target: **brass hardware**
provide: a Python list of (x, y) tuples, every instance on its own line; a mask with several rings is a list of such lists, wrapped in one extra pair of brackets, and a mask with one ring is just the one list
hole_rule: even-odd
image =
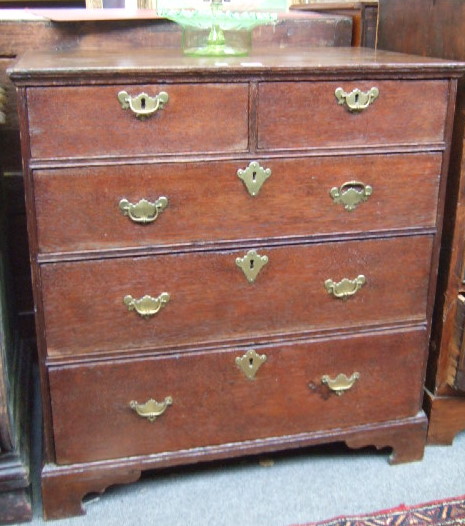
[(118, 99), (123, 110), (130, 108), (137, 118), (142, 119), (146, 119), (159, 110), (163, 109), (169, 99), (168, 93), (162, 91), (156, 96), (152, 97), (143, 92), (136, 96), (131, 96), (125, 91), (120, 91), (118, 94)]
[(265, 354), (261, 355), (257, 354), (254, 349), (248, 351), (241, 357), (236, 357), (235, 361), (236, 365), (240, 368), (247, 378), (254, 379), (255, 376), (258, 370), (265, 361), (266, 361), (267, 357)]
[(261, 256), (254, 250), (249, 250), (245, 256), (241, 258), (239, 257), (236, 258), (236, 262), (237, 266), (241, 268), (247, 279), (250, 283), (254, 282), (256, 278), (261, 270), (268, 262), (268, 256)]
[(123, 300), (129, 311), (135, 310), (141, 317), (147, 318), (151, 316), (155, 315), (168, 303), (170, 299), (170, 294), (164, 292), (156, 298), (146, 295), (139, 299), (135, 299), (130, 295), (126, 295)]
[(255, 197), (259, 192), (263, 184), (271, 175), (271, 169), (267, 168), (263, 168), (258, 162), (252, 161), (246, 169), (237, 169), (237, 176), (242, 180), (248, 191), (251, 196)]
[(157, 219), (159, 215), (168, 205), (168, 199), (162, 195), (154, 202), (147, 201), (146, 199), (142, 199), (136, 204), (131, 203), (125, 198), (121, 199), (119, 203), (119, 207), (122, 213), (130, 218), (133, 222), (145, 224), (153, 222)]
[(144, 404), (140, 404), (136, 401), (130, 401), (130, 408), (137, 412), (138, 415), (146, 419), (151, 422), (155, 421), (157, 417), (161, 416), (166, 410), (173, 402), (172, 396), (166, 396), (163, 402), (158, 402), (152, 399), (150, 399), (146, 402)]
[(360, 374), (358, 372), (354, 372), (350, 378), (343, 374), (339, 374), (336, 378), (332, 379), (327, 375), (323, 375), (321, 379), (321, 383), (328, 385), (329, 388), (339, 396), (343, 394), (346, 391), (352, 388), (356, 381), (360, 378)]
[(366, 92), (362, 92), (358, 87), (348, 94), (340, 87), (335, 90), (335, 95), (340, 105), (345, 105), (348, 111), (353, 112), (360, 112), (367, 108), (379, 95), (379, 90), (377, 87), (373, 87)]
[(335, 203), (342, 204), (347, 211), (353, 211), (361, 203), (365, 201), (372, 195), (373, 191), (371, 186), (358, 181), (348, 181), (338, 188), (337, 186), (330, 189), (330, 194)]
[(366, 282), (366, 278), (363, 274), (352, 280), (345, 278), (339, 282), (335, 282), (331, 279), (327, 279), (325, 282), (325, 287), (328, 293), (333, 295), (335, 298), (344, 299), (344, 300), (356, 294), (356, 293)]

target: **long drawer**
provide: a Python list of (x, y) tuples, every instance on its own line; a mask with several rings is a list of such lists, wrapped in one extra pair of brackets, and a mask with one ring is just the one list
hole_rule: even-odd
[[(263, 82), (259, 86), (258, 131), (258, 148), (264, 150), (291, 149), (303, 149), (321, 147), (329, 147), (402, 144), (419, 144), (444, 141), (444, 127), (449, 90), (447, 81), (379, 81), (367, 81), (315, 82)], [(367, 108), (361, 111), (349, 111), (345, 105), (340, 105), (336, 95), (337, 88), (348, 94), (357, 89), (366, 94), (373, 88), (378, 88), (378, 95)]]
[[(192, 84), (60, 87), (30, 88), (27, 92), (28, 115), (32, 157), (43, 158), (75, 158), (93, 156), (111, 157), (174, 153), (213, 152), (239, 152), (248, 150), (248, 108), (249, 92), (247, 83), (232, 84)], [(153, 98), (161, 93), (168, 93), (168, 98), (164, 106), (151, 116), (144, 119), (138, 118), (130, 108), (123, 109), (118, 97), (121, 91), (133, 97), (144, 94)], [(50, 101), (54, 103), (50, 112)], [(144, 105), (148, 107), (148, 98)]]
[[(49, 372), (57, 463), (64, 464), (173, 451), (285, 435), (342, 428), (367, 423), (381, 422), (416, 415), (421, 403), (425, 336), (425, 330), (417, 329), (315, 341), (228, 350), (168, 357), (155, 357), (138, 360), (51, 368)], [(346, 375), (338, 387), (348, 387), (338, 395), (332, 382), (341, 374)], [(242, 360), (248, 363), (251, 359), (254, 376), (239, 366)], [(151, 398), (154, 407), (143, 407)]]
[(406, 155), (327, 157), (287, 159), (266, 159), (257, 161), (262, 169), (271, 171), (255, 194), (254, 171), (260, 171), (254, 164), (247, 174), (251, 192), (237, 174), (238, 170), (248, 170), (250, 161), (111, 166), (35, 171), (34, 178), (39, 252), (44, 253), (152, 246), (168, 246), (245, 239), (299, 237), (322, 234), (380, 231), (435, 226), (437, 195), (441, 161), (440, 154), (412, 154)]
[(276, 247), (263, 247), (251, 252), (245, 250), (217, 251), (158, 256), (47, 264), (41, 266), (47, 351), (49, 356), (95, 353), (122, 349), (157, 348), (256, 338), (316, 330), (425, 319), (432, 236), (420, 236)]

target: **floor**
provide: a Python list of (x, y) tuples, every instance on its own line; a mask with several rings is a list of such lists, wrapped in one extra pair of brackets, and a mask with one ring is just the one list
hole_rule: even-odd
[[(465, 433), (460, 433), (452, 446), (428, 446), (423, 461), (393, 466), (388, 464), (389, 451), (377, 451), (373, 448), (351, 450), (340, 444), (270, 455), (266, 457), (241, 459), (147, 473), (135, 484), (110, 488), (102, 496), (86, 498), (86, 515), (52, 522), (62, 526), (94, 525), (221, 526), (287, 526), (326, 519), (336, 516), (365, 513), (398, 506), (402, 503), (412, 505), (465, 494)], [(37, 476), (34, 485), (34, 524), (42, 524)]]

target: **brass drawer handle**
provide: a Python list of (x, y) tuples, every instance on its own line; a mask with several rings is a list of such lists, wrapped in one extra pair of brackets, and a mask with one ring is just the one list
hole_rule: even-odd
[(150, 399), (146, 402), (144, 404), (140, 404), (136, 401), (131, 401), (129, 405), (140, 417), (145, 418), (149, 421), (153, 422), (166, 411), (166, 410), (173, 402), (172, 396), (166, 396), (163, 402), (158, 402), (152, 399)]
[(123, 198), (119, 203), (119, 208), (124, 215), (129, 217), (132, 222), (144, 224), (153, 222), (157, 219), (159, 215), (168, 205), (168, 199), (162, 195), (155, 202), (151, 202), (145, 199), (141, 199), (138, 203), (134, 204)]
[(327, 279), (324, 284), (326, 289), (328, 293), (339, 299), (346, 299), (356, 294), (360, 289), (366, 282), (366, 278), (364, 275), (360, 275), (352, 280), (345, 278), (339, 282), (335, 282), (331, 279)]
[(322, 375), (321, 382), (329, 387), (329, 389), (339, 396), (353, 387), (355, 383), (360, 377), (360, 373), (354, 372), (349, 379), (345, 374), (339, 374), (336, 378), (332, 379), (327, 375)]
[(249, 250), (245, 256), (236, 258), (236, 265), (241, 268), (249, 283), (254, 282), (261, 270), (269, 261), (268, 256), (261, 256), (254, 250)]
[(335, 203), (343, 205), (345, 210), (350, 211), (348, 212), (355, 210), (360, 203), (367, 201), (373, 192), (373, 188), (370, 186), (358, 181), (349, 181), (338, 187), (333, 187), (330, 191), (330, 195)]
[(254, 379), (257, 372), (263, 363), (266, 361), (267, 357), (265, 354), (259, 355), (255, 350), (251, 349), (246, 352), (243, 356), (235, 358), (235, 363), (241, 370), (248, 379)]
[(130, 295), (126, 295), (123, 300), (129, 311), (135, 310), (141, 317), (147, 318), (155, 315), (168, 303), (170, 299), (170, 294), (164, 292), (156, 298), (146, 295), (139, 299), (135, 299)]
[(377, 87), (373, 87), (366, 92), (362, 92), (358, 87), (349, 93), (345, 92), (340, 86), (335, 91), (335, 95), (340, 105), (345, 105), (347, 110), (354, 113), (363, 111), (374, 102), (379, 95), (379, 90)]
[(252, 161), (246, 169), (237, 169), (237, 175), (243, 182), (246, 187), (249, 194), (254, 197), (258, 194), (262, 186), (266, 180), (270, 177), (272, 172), (270, 168), (264, 168), (256, 161)]
[(168, 93), (162, 91), (156, 96), (152, 97), (143, 92), (138, 95), (134, 96), (129, 95), (126, 91), (120, 91), (118, 94), (118, 99), (121, 105), (122, 109), (129, 109), (134, 113), (136, 117), (143, 120), (151, 116), (159, 110), (163, 109), (169, 99)]

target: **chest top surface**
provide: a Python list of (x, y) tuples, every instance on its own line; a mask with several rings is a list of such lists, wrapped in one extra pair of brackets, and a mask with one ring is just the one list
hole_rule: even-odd
[(190, 76), (217, 77), (226, 80), (257, 76), (266, 74), (285, 77), (302, 75), (319, 78), (328, 78), (345, 76), (360, 77), (368, 74), (372, 77), (383, 76), (416, 77), (460, 77), (465, 70), (465, 63), (362, 48), (270, 48), (256, 49), (247, 57), (192, 58), (183, 56), (180, 50), (155, 48), (147, 49), (108, 51), (87, 50), (65, 51), (31, 51), (23, 55), (9, 71), (10, 78), (18, 84), (30, 85), (49, 81), (68, 83), (82, 82), (89, 78), (102, 82), (127, 78), (140, 79), (161, 75), (169, 77)]

